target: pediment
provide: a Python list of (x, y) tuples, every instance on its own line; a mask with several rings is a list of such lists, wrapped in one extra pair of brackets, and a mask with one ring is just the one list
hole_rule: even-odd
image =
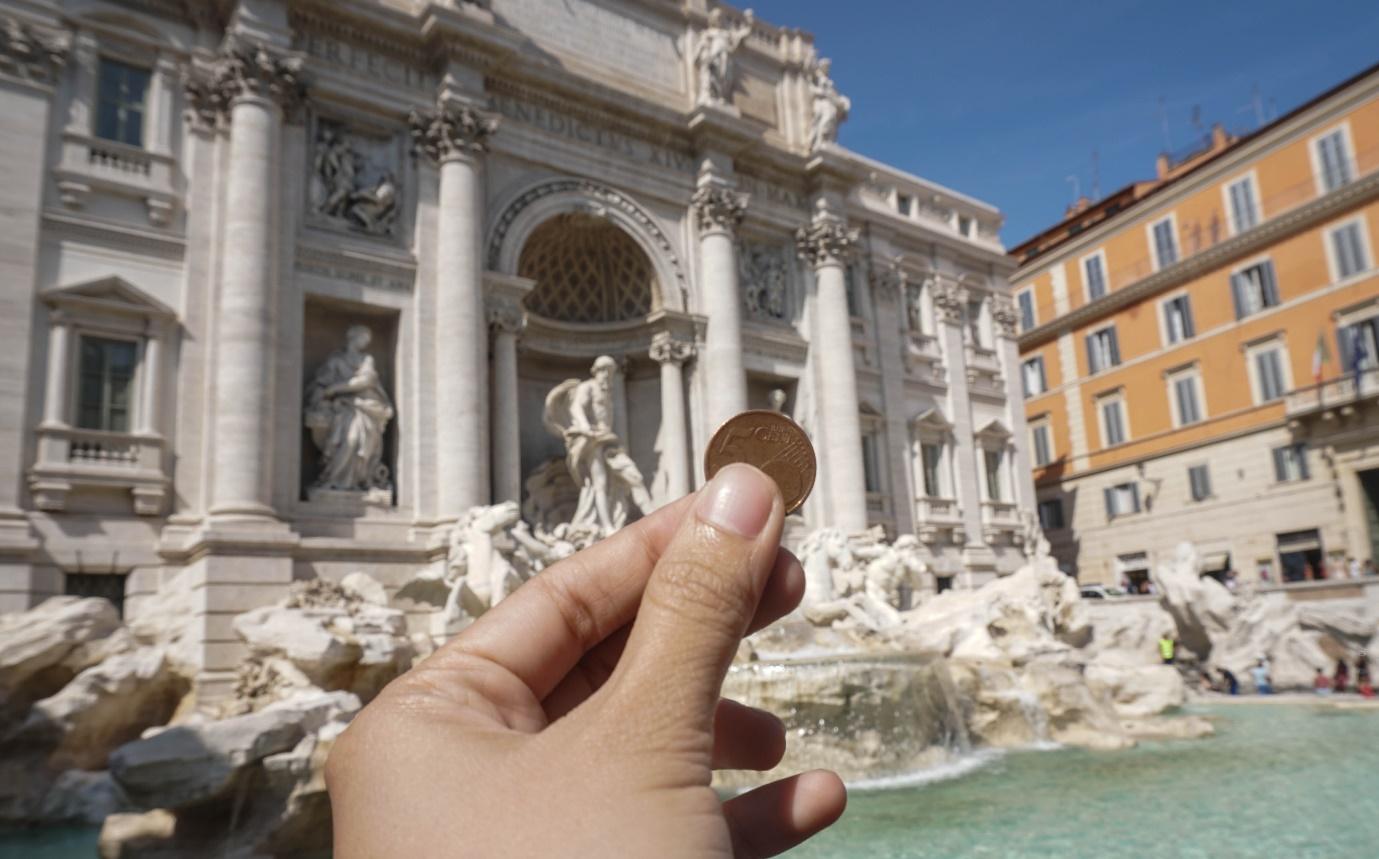
[(55, 307), (80, 308), (133, 315), (149, 318), (171, 319), (176, 317), (176, 311), (156, 298), (120, 277), (112, 276), (71, 286), (54, 288), (43, 291), (42, 300)]
[(998, 419), (990, 422), (977, 432), (978, 437), (997, 439), (1009, 439), (1012, 435), (1011, 431)]
[(914, 426), (939, 431), (948, 431), (952, 429), (952, 423), (948, 421), (940, 409), (935, 405), (916, 416), (911, 422)]

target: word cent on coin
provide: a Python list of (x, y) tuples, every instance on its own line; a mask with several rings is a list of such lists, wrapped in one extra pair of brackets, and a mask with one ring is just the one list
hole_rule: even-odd
[(787, 515), (799, 509), (811, 492), (816, 476), (817, 466), (815, 452), (807, 435), (801, 427), (788, 417), (775, 411), (751, 410), (737, 415), (722, 424), (712, 437), (705, 456), (705, 477), (708, 481), (725, 465), (739, 462), (753, 465), (772, 478), (781, 491)]

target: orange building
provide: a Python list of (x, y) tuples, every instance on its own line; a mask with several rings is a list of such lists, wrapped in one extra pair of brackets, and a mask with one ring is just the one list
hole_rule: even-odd
[(1020, 268), (1011, 278), (1021, 316), (1020, 347), (1031, 455), (1042, 523), (1061, 564), (1085, 582), (1136, 585), (1183, 540), (1195, 544), (1206, 573), (1288, 581), (1344, 575), (1379, 557), (1379, 242), (1379, 65), (1245, 137), (1233, 138), (1218, 128), (1191, 151), (1160, 156), (1155, 180), (1136, 183), (1094, 204), (1081, 203), (1061, 222), (1011, 251)]

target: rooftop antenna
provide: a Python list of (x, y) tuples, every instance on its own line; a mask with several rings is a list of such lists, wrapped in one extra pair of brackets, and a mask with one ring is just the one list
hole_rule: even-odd
[(1080, 184), (1079, 177), (1075, 175), (1070, 175), (1065, 178), (1071, 183), (1073, 190), (1073, 204), (1075, 205), (1081, 197), (1080, 190)]
[(1169, 125), (1164, 96), (1158, 97), (1158, 108), (1164, 141), (1165, 152), (1172, 152), (1172, 147), (1169, 131)]
[(1095, 146), (1092, 152), (1092, 199), (1095, 201), (1101, 198), (1100, 178), (1099, 169), (1099, 151)]

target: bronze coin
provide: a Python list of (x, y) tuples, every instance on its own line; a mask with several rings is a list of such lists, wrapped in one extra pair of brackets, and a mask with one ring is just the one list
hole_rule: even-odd
[(706, 480), (711, 480), (720, 468), (731, 463), (741, 462), (755, 466), (774, 480), (780, 489), (787, 514), (799, 509), (811, 492), (816, 477), (817, 465), (815, 452), (807, 434), (797, 423), (781, 413), (764, 410), (751, 410), (734, 416), (721, 425), (713, 436), (706, 452), (704, 468)]

